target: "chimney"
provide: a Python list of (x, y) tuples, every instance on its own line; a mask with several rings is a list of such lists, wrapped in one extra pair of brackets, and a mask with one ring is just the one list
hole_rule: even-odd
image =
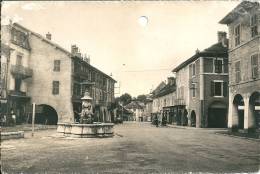
[(223, 40), (227, 39), (227, 33), (222, 31), (218, 31), (217, 36), (218, 34), (218, 43), (221, 42), (223, 42)]
[(196, 55), (197, 54), (201, 51), (197, 48), (196, 50), (195, 50)]
[(46, 38), (49, 40), (51, 40), (51, 34), (49, 32), (46, 34)]
[(78, 52), (78, 47), (76, 45), (72, 45), (71, 48), (71, 54), (76, 55)]
[(173, 77), (168, 77), (168, 84), (173, 85), (175, 84), (175, 78)]

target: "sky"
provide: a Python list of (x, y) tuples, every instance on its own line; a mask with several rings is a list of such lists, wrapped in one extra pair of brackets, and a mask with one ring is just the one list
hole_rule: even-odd
[(242, 1), (231, 0), (219, 1), (202, 1), (198, 0), (196, 1), (131, 1), (102, 2), (100, 1), (83, 2), (79, 1), (69, 2), (58, 1), (54, 2), (46, 1), (39, 2), (27, 1), (23, 2), (7, 1), (2, 2), (1, 19), (2, 24), (8, 23), (9, 19), (19, 23), (27, 28), (44, 36), (49, 32), (52, 34), (52, 40), (69, 51), (72, 44), (76, 44), (80, 49), (81, 53), (86, 54), (90, 56), (90, 64), (107, 74), (112, 76), (117, 82), (115, 92), (117, 96), (124, 93), (128, 93), (135, 97), (141, 94), (147, 94), (168, 77), (173, 76), (171, 70), (187, 59), (194, 55), (196, 49), (202, 50), (212, 45), (217, 42), (217, 31), (227, 31), (227, 26), (217, 23)]

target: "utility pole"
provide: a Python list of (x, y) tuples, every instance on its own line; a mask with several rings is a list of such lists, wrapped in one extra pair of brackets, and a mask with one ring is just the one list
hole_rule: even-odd
[(35, 103), (33, 103), (33, 107), (32, 118), (32, 138), (34, 135), (34, 128), (35, 124), (34, 126), (35, 118)]

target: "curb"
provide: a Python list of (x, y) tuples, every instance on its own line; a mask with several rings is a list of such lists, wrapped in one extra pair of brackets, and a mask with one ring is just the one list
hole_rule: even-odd
[(220, 135), (232, 137), (236, 138), (245, 139), (253, 141), (259, 141), (260, 143), (260, 139), (251, 138), (247, 137), (238, 136), (226, 134), (218, 133), (217, 132), (214, 134)]
[(5, 140), (14, 139), (24, 138), (24, 131), (19, 131), (17, 132), (1, 132), (1, 140)]

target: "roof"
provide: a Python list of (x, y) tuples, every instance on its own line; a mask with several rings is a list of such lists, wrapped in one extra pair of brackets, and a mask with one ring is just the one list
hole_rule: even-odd
[(167, 95), (176, 91), (176, 86), (177, 85), (173, 84), (168, 83), (165, 87), (161, 89), (158, 93), (153, 96), (155, 98)]
[(115, 82), (117, 81), (112, 78), (112, 77), (108, 75), (96, 68), (85, 61), (84, 61), (80, 58), (72, 54), (64, 48), (48, 39), (41, 35), (28, 29), (21, 25), (17, 23), (13, 23), (13, 25), (19, 27), (28, 32), (34, 35), (44, 41), (58, 49), (62, 51), (66, 54), (68, 54), (71, 58), (78, 59), (82, 60), (81, 64), (83, 62), (87, 64), (92, 68), (100, 73), (101, 73)]
[(228, 56), (228, 46), (223, 46), (222, 42), (219, 42), (200, 52), (198, 52), (194, 55), (188, 59), (172, 70), (172, 72), (177, 72), (184, 67), (198, 59), (200, 57), (214, 56), (225, 57), (227, 58)]
[(66, 54), (70, 55), (71, 56), (72, 54), (64, 48), (48, 39), (41, 35), (37, 33), (32, 31), (25, 27), (17, 23), (13, 23), (13, 25), (19, 27), (28, 32), (32, 34), (46, 42), (58, 49), (62, 51)]
[(259, 4), (258, 2), (244, 1), (243, 1), (230, 12), (222, 19), (218, 22), (221, 24), (229, 24), (231, 23), (240, 16), (246, 14), (253, 8), (256, 7), (254, 8), (259, 8)]
[(142, 104), (137, 101), (132, 101), (124, 107), (127, 109), (144, 109), (144, 104)]
[(117, 81), (110, 76), (101, 71), (87, 62), (76, 56), (72, 56), (72, 59), (76, 59), (89, 66), (96, 71), (102, 74), (116, 83)]
[(153, 95), (157, 94), (160, 90), (166, 86), (166, 84), (163, 80), (153, 91), (152, 93)]

